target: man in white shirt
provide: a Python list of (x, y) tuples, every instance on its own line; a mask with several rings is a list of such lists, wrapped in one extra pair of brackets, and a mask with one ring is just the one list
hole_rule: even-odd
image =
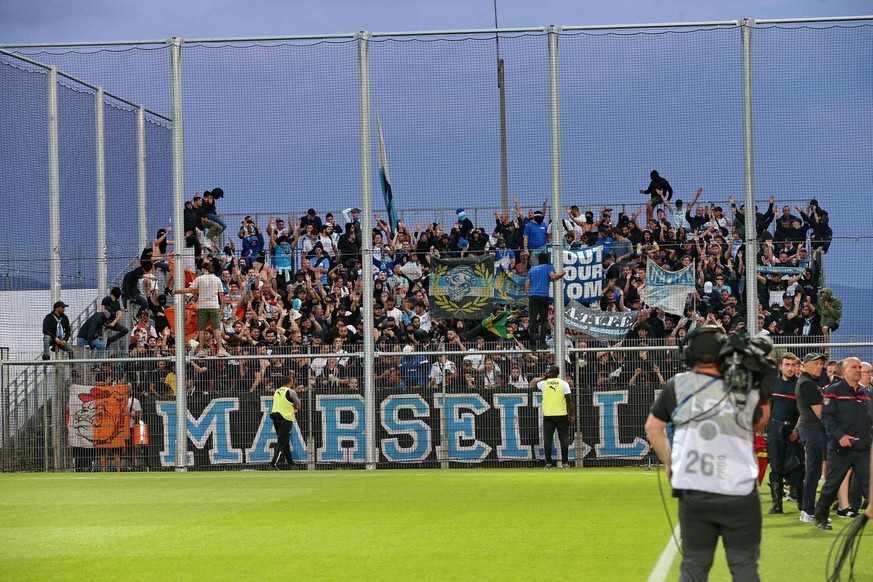
[[(222, 341), (221, 315), (225, 299), (223, 284), (221, 280), (213, 274), (213, 263), (207, 260), (203, 262), (201, 269), (202, 273), (191, 283), (190, 287), (174, 290), (174, 294), (182, 294), (189, 293), (198, 298), (197, 322), (199, 345), (200, 351), (208, 348), (204, 342), (207, 325), (211, 325), (218, 351), (216, 355), (227, 358), (229, 354), (224, 348)], [(184, 332), (181, 335), (184, 340)]]
[(447, 388), (451, 381), (455, 376), (457, 372), (456, 367), (453, 361), (449, 360), (447, 356), (440, 355), (437, 362), (432, 364), (429, 376), (432, 388), (441, 389)]

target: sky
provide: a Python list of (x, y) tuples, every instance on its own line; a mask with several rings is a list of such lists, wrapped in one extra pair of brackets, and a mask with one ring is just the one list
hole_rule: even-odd
[[(150, 0), (1, 0), (0, 5), (0, 44), (162, 39), (171, 37), (198, 38), (352, 33), (361, 30), (377, 32), (491, 28), (494, 24), (494, 0), (391, 1), (387, 0)], [(692, 0), (657, 0), (644, 2), (635, 0), (497, 0), (499, 24), (503, 28), (557, 25), (581, 25), (692, 22), (749, 18), (761, 19), (867, 15), (873, 12), (870, 0), (750, 0), (719, 2)]]

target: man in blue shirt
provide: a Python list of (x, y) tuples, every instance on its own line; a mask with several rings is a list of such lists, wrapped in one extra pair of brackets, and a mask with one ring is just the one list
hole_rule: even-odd
[(538, 264), (537, 260), (541, 252), (543, 252), (545, 245), (550, 242), (550, 235), (548, 226), (544, 222), (544, 216), (543, 212), (538, 210), (534, 214), (534, 220), (525, 226), (523, 240), (524, 246), (524, 250), (529, 252), (531, 257), (530, 261), (531, 267)]
[(550, 283), (565, 276), (565, 271), (555, 271), (554, 267), (549, 263), (549, 258), (547, 252), (541, 252), (538, 256), (538, 264), (529, 271), (525, 281), (525, 290), (528, 297), (528, 302), (530, 321), (530, 328), (529, 332), (533, 350), (542, 349), (545, 345), (545, 339), (549, 328), (548, 317)]

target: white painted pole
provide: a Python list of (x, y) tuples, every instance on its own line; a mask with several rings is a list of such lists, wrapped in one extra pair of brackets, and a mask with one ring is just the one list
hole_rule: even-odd
[(755, 200), (754, 154), (752, 76), (751, 34), (754, 26), (754, 20), (744, 19), (741, 26), (742, 46), (742, 88), (743, 110), (743, 141), (745, 204), (745, 237), (746, 309), (746, 325), (751, 334), (757, 333), (757, 322), (758, 302), (756, 268), (757, 244)]
[[(175, 243), (174, 289), (181, 289), (185, 287), (184, 269), (182, 267), (182, 253), (185, 249), (184, 234), (184, 139), (183, 125), (181, 51), (182, 39), (174, 38), (170, 40), (171, 48), (172, 134), (173, 183), (173, 195)], [(176, 472), (183, 472), (187, 470), (187, 392), (185, 324), (185, 296), (181, 294), (174, 295), (176, 340), (175, 364), (176, 386)]]
[(96, 182), (96, 229), (97, 261), (97, 295), (101, 298), (107, 295), (108, 283), (108, 260), (107, 237), (106, 202), (105, 157), (105, 128), (104, 105), (104, 92), (102, 88), (98, 88), (95, 95), (95, 148)]
[(61, 285), (60, 236), (61, 232), (60, 215), (59, 155), (58, 134), (58, 98), (57, 67), (51, 66), (47, 79), (48, 107), (48, 182), (49, 204), (49, 233), (51, 253), (50, 258), (50, 286), (52, 303), (61, 300)]
[(138, 233), (139, 247), (140, 251), (149, 245), (148, 220), (147, 207), (147, 173), (146, 164), (147, 160), (146, 139), (145, 131), (146, 127), (145, 120), (145, 107), (141, 105), (137, 109), (137, 167)]
[[(562, 170), (560, 120), (560, 92), (558, 38), (561, 28), (553, 25), (547, 28), (549, 47), (549, 103), (550, 119), (549, 128), (551, 163), (551, 232), (552, 244), (551, 261), (556, 270), (561, 270), (563, 265), (562, 190)], [(555, 356), (555, 364), (559, 366), (561, 379), (565, 377), (565, 356), (564, 291), (563, 278), (554, 282), (554, 322), (553, 333)]]
[(358, 46), (360, 131), (361, 196), (362, 274), (363, 345), (364, 353), (363, 359), (364, 375), (366, 468), (375, 470), (378, 460), (378, 452), (376, 448), (375, 397), (375, 352), (373, 310), (373, 279), (372, 275), (373, 251), (372, 228), (373, 224), (372, 187), (371, 130), (368, 43), (371, 35), (366, 32), (360, 32), (357, 36)]

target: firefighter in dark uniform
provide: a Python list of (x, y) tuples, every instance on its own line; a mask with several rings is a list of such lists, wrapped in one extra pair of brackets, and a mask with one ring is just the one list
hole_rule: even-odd
[(804, 447), (804, 455), (805, 471), (801, 496), (802, 499), (800, 521), (806, 523), (814, 522), (815, 495), (822, 469), (826, 448), (826, 436), (820, 419), (822, 404), (822, 392), (817, 381), (827, 361), (826, 355), (818, 353), (810, 353), (803, 358), (802, 372), (797, 381), (795, 392), (799, 417), (797, 425), (799, 435)]
[(800, 443), (796, 426), (799, 416), (796, 399), (795, 390), (800, 364), (799, 358), (791, 352), (786, 352), (780, 360), (780, 377), (772, 388), (771, 403), (771, 419), (767, 426), (767, 451), (770, 468), (770, 485), (772, 500), (769, 514), (783, 514), (784, 484), (789, 484), (797, 495), (798, 512), (802, 506), (803, 458), (803, 448)]
[[(722, 367), (719, 356), (728, 339), (719, 327), (705, 324), (690, 332), (680, 346), (682, 358), (689, 371), (678, 374), (669, 380), (651, 409), (645, 428), (651, 444), (665, 466), (675, 496), (679, 498), (679, 521), (682, 534), (682, 562), (680, 568), (680, 582), (688, 582), (708, 579), (719, 537), (723, 540), (727, 560), (733, 580), (755, 582), (760, 580), (758, 572), (762, 524), (761, 506), (757, 490), (758, 463), (754, 450), (754, 433), (763, 429), (769, 419), (769, 384), (740, 392), (732, 388), (722, 379)], [(673, 424), (673, 439), (671, 444), (666, 431), (668, 424)]]
[(865, 389), (859, 383), (861, 376), (861, 363), (858, 358), (850, 357), (843, 360), (842, 379), (828, 386), (823, 396), (821, 418), (827, 434), (828, 452), (828, 462), (824, 485), (815, 508), (814, 518), (817, 527), (821, 529), (832, 529), (828, 516), (830, 508), (836, 498), (838, 490), (849, 470), (853, 469), (856, 476), (865, 490), (870, 488), (870, 452), (873, 441), (873, 428), (869, 411), (870, 397)]
[(294, 466), (290, 446), (290, 437), (294, 422), (296, 411), (301, 409), (301, 402), (295, 390), (291, 389), (295, 377), (288, 375), (283, 378), (282, 384), (274, 393), (270, 417), (273, 423), (278, 438), (274, 456), (269, 466), (273, 470), (277, 470), (279, 460), (284, 457), (289, 466)]

